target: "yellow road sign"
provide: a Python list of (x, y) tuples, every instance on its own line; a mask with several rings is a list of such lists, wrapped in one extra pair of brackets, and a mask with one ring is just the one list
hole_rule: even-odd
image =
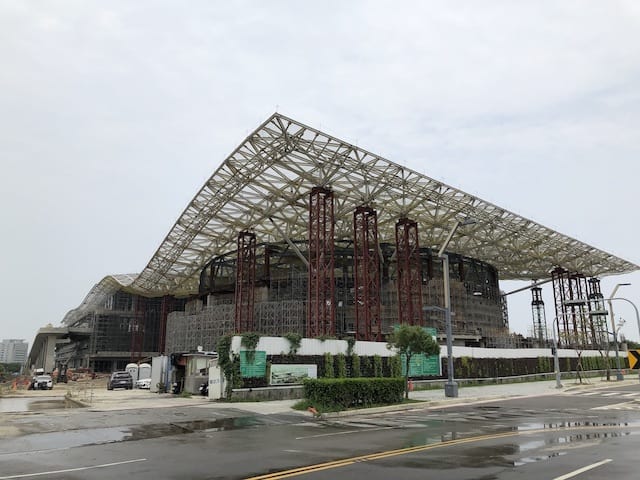
[(640, 350), (628, 350), (628, 355), (629, 365), (631, 369), (640, 369)]

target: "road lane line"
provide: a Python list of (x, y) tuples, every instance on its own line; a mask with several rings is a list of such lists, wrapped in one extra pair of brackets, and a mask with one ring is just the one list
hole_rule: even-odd
[[(435, 444), (423, 445), (375, 453), (352, 457), (275, 472), (256, 476), (248, 477), (244, 480), (275, 480), (312, 473), (318, 471), (342, 467), (356, 463), (419, 452), (487, 440), (491, 440), (515, 436), (568, 431), (597, 430), (611, 428), (635, 428), (632, 426), (626, 425), (613, 426), (609, 425), (595, 426), (567, 427), (548, 429), (548, 428), (490, 434), (446, 441)], [(591, 468), (594, 468), (604, 463), (608, 463), (612, 459), (608, 459), (598, 464), (594, 464)], [(559, 480), (572, 477), (559, 477), (553, 480)]]
[(394, 456), (457, 445), (485, 440), (496, 439), (520, 435), (524, 432), (505, 432), (507, 433), (491, 434), (461, 439), (451, 440), (435, 444), (417, 446), (369, 454), (300, 467), (284, 471), (271, 473), (248, 478), (247, 480), (260, 480), (285, 478), (331, 468), (336, 468), (356, 463)]
[(51, 471), (41, 472), (26, 474), (20, 474), (0, 477), (0, 480), (5, 480), (14, 479), (25, 478), (56, 474), (82, 471), (101, 468), (105, 468), (115, 466), (145, 461), (148, 460), (145, 458), (137, 459), (111, 463), (91, 466)]
[(558, 477), (557, 477), (552, 480), (565, 480), (576, 476), (580, 474), (598, 467), (608, 463), (612, 461), (612, 459), (605, 459), (605, 460), (586, 466), (574, 471)]
[(37, 450), (23, 451), (0, 453), (0, 457), (6, 456), (27, 455), (44, 453), (48, 453), (58, 451), (68, 450), (73, 447), (60, 447), (58, 448), (54, 448)]

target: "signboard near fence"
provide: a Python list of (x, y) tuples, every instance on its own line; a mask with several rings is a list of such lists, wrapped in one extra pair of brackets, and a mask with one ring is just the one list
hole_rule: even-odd
[[(410, 360), (409, 369), (409, 377), (432, 376), (441, 376), (441, 366), (440, 355), (427, 356), (424, 354), (413, 354)], [(424, 330), (436, 340), (437, 332), (435, 328), (428, 327), (424, 327)], [(406, 356), (402, 354), (402, 375), (406, 375)]]
[(261, 377), (266, 377), (266, 351), (255, 351), (251, 352), (242, 350), (240, 352), (240, 369), (242, 378)]
[[(413, 354), (410, 360), (409, 369), (409, 377), (430, 376), (438, 376), (441, 374), (440, 369), (441, 364), (439, 355), (427, 356), (423, 354)], [(404, 377), (406, 370), (406, 356), (402, 355), (402, 374)]]
[(297, 384), (302, 383), (305, 378), (317, 378), (317, 365), (313, 364), (272, 364), (270, 368), (270, 385)]

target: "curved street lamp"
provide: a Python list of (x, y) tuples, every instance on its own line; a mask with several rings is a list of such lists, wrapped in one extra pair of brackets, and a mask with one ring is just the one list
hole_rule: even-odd
[(452, 340), (451, 309), (449, 259), (448, 255), (444, 252), (459, 227), (476, 223), (473, 219), (467, 218), (461, 221), (457, 220), (438, 252), (437, 256), (442, 260), (443, 276), (444, 311), (445, 315), (446, 333), (447, 347), (448, 369), (448, 379), (445, 385), (445, 397), (458, 397), (458, 384), (454, 381), (453, 370)]
[(631, 283), (618, 283), (614, 288), (611, 295), (608, 299), (608, 303), (610, 315), (614, 341), (616, 358), (616, 379), (619, 381), (624, 380), (624, 377), (621, 372), (621, 368), (619, 352), (619, 347), (617, 337), (617, 333), (614, 316), (612, 302), (618, 289), (622, 286), (627, 286)]

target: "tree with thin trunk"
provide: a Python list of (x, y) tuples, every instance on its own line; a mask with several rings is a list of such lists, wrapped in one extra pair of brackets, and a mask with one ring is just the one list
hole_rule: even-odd
[(408, 399), (409, 389), (409, 367), (412, 356), (418, 354), (424, 354), (428, 356), (440, 354), (440, 347), (436, 340), (421, 326), (400, 325), (388, 338), (388, 348), (396, 350), (398, 354), (405, 355), (405, 398)]

